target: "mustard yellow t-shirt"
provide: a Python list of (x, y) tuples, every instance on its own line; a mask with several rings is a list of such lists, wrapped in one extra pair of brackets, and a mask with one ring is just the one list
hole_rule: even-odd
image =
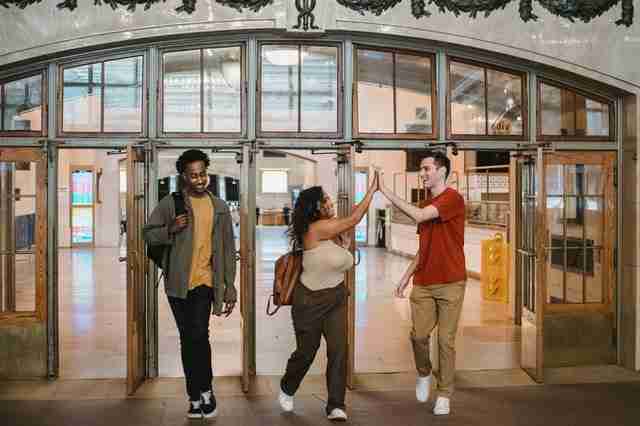
[(211, 244), (213, 231), (213, 216), (214, 212), (213, 205), (209, 196), (206, 195), (202, 197), (190, 197), (191, 207), (192, 205), (194, 219), (193, 248), (192, 260), (190, 272), (189, 285), (190, 290), (202, 285), (213, 287), (213, 278), (211, 262), (212, 250)]

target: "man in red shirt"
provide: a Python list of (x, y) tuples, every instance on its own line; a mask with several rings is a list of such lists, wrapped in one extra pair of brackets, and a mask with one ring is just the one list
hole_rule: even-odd
[(381, 183), (381, 191), (394, 205), (416, 221), (419, 235), (419, 250), (400, 281), (395, 291), (396, 297), (402, 297), (412, 275), (413, 287), (410, 298), (413, 325), (411, 335), (417, 372), (416, 396), (419, 402), (427, 402), (432, 380), (432, 367), (429, 355), (429, 336), (438, 324), (439, 371), (438, 384), (438, 394), (433, 411), (435, 415), (448, 415), (450, 410), (450, 398), (454, 389), (455, 359), (455, 339), (465, 293), (466, 273), (464, 250), (465, 205), (463, 197), (456, 191), (445, 184), (450, 171), (450, 161), (443, 152), (436, 151), (428, 155), (421, 161), (420, 174), (428, 198), (417, 207), (398, 197)]

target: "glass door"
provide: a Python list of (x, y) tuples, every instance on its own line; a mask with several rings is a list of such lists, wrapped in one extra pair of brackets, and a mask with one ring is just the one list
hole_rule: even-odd
[[(36, 378), (44, 376), (47, 368), (47, 281), (47, 155), (41, 148), (0, 148), (0, 343), (0, 378)], [(21, 356), (16, 356), (18, 349)]]
[(522, 340), (521, 367), (538, 382), (544, 382), (544, 370), (548, 368), (595, 364), (610, 364), (616, 361), (616, 329), (615, 290), (616, 280), (615, 249), (617, 240), (616, 216), (615, 153), (561, 152), (545, 153), (541, 149), (534, 155), (524, 155), (518, 163), (519, 200), (517, 246), (517, 279), (522, 288)]
[(518, 205), (517, 220), (518, 225), (516, 255), (517, 281), (521, 287), (521, 313), (521, 367), (537, 382), (543, 382), (543, 310), (541, 292), (543, 284), (540, 280), (544, 275), (539, 274), (541, 249), (540, 240), (542, 236), (538, 231), (541, 226), (541, 194), (539, 170), (541, 152), (524, 154), (517, 162)]
[(70, 195), (71, 211), (70, 217), (71, 221), (71, 246), (94, 245), (94, 172), (92, 166), (80, 167), (82, 166), (72, 166), (70, 183), (71, 185)]

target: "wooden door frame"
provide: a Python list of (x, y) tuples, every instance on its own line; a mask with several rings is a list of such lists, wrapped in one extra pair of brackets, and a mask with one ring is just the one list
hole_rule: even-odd
[[(35, 259), (35, 311), (27, 312), (12, 312), (0, 313), (0, 325), (20, 326), (39, 323), (46, 323), (48, 316), (47, 305), (47, 240), (48, 236), (47, 195), (46, 189), (48, 168), (46, 152), (39, 148), (0, 148), (0, 161), (7, 162), (15, 162), (28, 161), (36, 164), (36, 185), (35, 189), (36, 203), (36, 223), (35, 236), (36, 246), (34, 251)], [(45, 347), (44, 359), (47, 360)]]
[[(137, 222), (141, 215), (133, 215), (132, 212), (138, 212), (139, 206), (136, 173), (136, 161), (146, 163), (145, 152), (139, 153), (143, 148), (132, 144), (127, 146), (127, 219), (128, 223), (127, 242), (127, 254), (126, 258), (127, 268), (127, 364), (127, 394), (132, 395), (147, 377), (145, 337), (146, 329), (146, 318), (137, 318), (136, 302), (140, 303), (138, 298), (146, 299), (146, 291), (148, 262), (146, 258), (144, 244), (142, 240), (141, 231), (145, 221), (144, 202), (142, 206), (142, 224)], [(147, 192), (142, 181), (143, 198)], [(141, 366), (137, 364), (142, 359)]]

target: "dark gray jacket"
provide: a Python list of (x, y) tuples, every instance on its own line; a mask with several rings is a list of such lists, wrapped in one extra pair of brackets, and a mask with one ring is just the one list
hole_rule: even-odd
[[(143, 239), (151, 245), (158, 244), (172, 245), (170, 253), (163, 261), (164, 269), (168, 275), (165, 279), (165, 291), (168, 296), (185, 299), (188, 291), (188, 282), (192, 258), (193, 244), (193, 228), (194, 218), (189, 196), (184, 194), (185, 205), (189, 215), (189, 221), (187, 227), (180, 232), (172, 236), (168, 233), (169, 226), (175, 219), (175, 205), (173, 197), (170, 193), (161, 200), (152, 213), (143, 230)], [(214, 298), (213, 305), (213, 313), (218, 314), (222, 312), (223, 302), (236, 302), (237, 294), (234, 284), (236, 273), (236, 251), (231, 214), (225, 202), (208, 192), (214, 206), (214, 216), (212, 242), (212, 256), (211, 263), (213, 271)]]

